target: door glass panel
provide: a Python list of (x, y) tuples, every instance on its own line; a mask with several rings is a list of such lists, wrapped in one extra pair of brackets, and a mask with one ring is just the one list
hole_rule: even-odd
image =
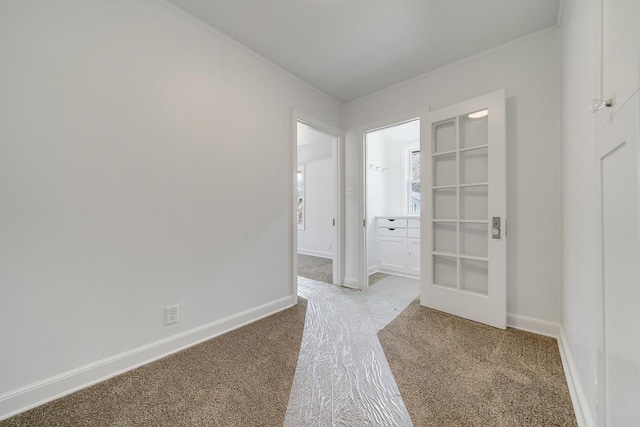
[(481, 257), (488, 257), (488, 224), (460, 223), (460, 251), (461, 255), (465, 255)]
[(457, 254), (457, 224), (453, 223), (434, 223), (433, 228), (433, 237), (434, 241), (433, 247), (436, 252), (443, 252), (453, 254)]
[(460, 262), (461, 267), (460, 276), (461, 283), (460, 287), (463, 290), (479, 293), (484, 295), (488, 295), (488, 262), (475, 260), (461, 259)]
[(457, 219), (456, 210), (456, 202), (457, 192), (455, 188), (443, 189), (433, 190), (433, 214), (435, 219)]
[(460, 189), (460, 219), (477, 220), (488, 220), (488, 186), (482, 185), (483, 186), (464, 187)]
[[(482, 110), (468, 115), (460, 116), (460, 148), (467, 148), (482, 145), (488, 145), (488, 110)], [(480, 115), (483, 111), (487, 111), (487, 115), (476, 118), (472, 118)]]
[(433, 280), (435, 284), (455, 289), (457, 288), (457, 262), (456, 258), (433, 255), (433, 273), (434, 275)]
[(436, 153), (440, 152), (451, 151), (456, 150), (456, 133), (455, 122), (456, 121), (452, 120), (447, 122), (436, 124), (434, 127), (434, 142), (433, 146)]
[(434, 186), (452, 185), (456, 185), (456, 154), (446, 154), (448, 155), (434, 156)]
[(472, 150), (460, 152), (460, 184), (484, 183), (488, 182), (488, 148), (481, 148)]

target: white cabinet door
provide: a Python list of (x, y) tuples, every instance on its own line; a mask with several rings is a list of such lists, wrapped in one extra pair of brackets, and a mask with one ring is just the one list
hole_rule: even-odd
[[(500, 328), (506, 329), (506, 252), (505, 229), (506, 201), (506, 166), (505, 91), (498, 91), (424, 114), (421, 118), (422, 182), (421, 231), (425, 249), (422, 255), (422, 282), (421, 305)], [(494, 228), (496, 235), (490, 234)]]
[(406, 269), (407, 256), (406, 243), (406, 238), (380, 236), (378, 241), (379, 247), (379, 251), (380, 269), (398, 272), (405, 273)]
[(408, 260), (407, 263), (407, 273), (411, 275), (420, 276), (420, 265), (421, 261), (420, 250), (420, 239), (407, 239)]

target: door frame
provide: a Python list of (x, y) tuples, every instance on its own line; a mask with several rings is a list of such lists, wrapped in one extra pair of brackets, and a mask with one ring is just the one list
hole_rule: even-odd
[(420, 120), (421, 113), (431, 110), (426, 106), (425, 108), (369, 123), (358, 127), (357, 131), (361, 141), (359, 145), (360, 186), (359, 209), (359, 219), (361, 226), (359, 226), (359, 274), (358, 283), (349, 283), (348, 286), (363, 290), (369, 287), (369, 276), (367, 242), (367, 235), (369, 228), (374, 226), (366, 222), (366, 181), (367, 161), (366, 134), (378, 130), (416, 120)]
[(343, 285), (344, 279), (344, 249), (344, 209), (343, 205), (344, 197), (343, 182), (344, 136), (343, 131), (319, 120), (294, 109), (292, 113), (291, 130), (291, 156), (292, 160), (290, 174), (291, 179), (290, 184), (291, 203), (290, 210), (290, 219), (292, 234), (292, 239), (290, 243), (291, 274), (293, 298), (293, 303), (297, 304), (298, 300), (297, 291), (297, 275), (298, 271), (297, 252), (298, 229), (296, 218), (297, 211), (295, 202), (297, 195), (297, 173), (298, 167), (297, 144), (297, 123), (301, 122), (320, 131), (325, 133), (334, 138), (332, 150), (332, 159), (334, 174), (333, 194), (335, 226), (333, 239), (334, 243), (333, 250), (333, 283), (337, 285)]

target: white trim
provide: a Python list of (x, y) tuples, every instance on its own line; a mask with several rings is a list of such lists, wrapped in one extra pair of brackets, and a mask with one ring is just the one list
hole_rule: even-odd
[(344, 280), (344, 286), (347, 287), (352, 288), (359, 289), (361, 288), (360, 283), (357, 279), (348, 277), (345, 277)]
[(176, 5), (167, 0), (155, 0), (160, 4), (166, 7), (178, 15), (191, 21), (238, 49), (267, 65), (290, 78), (296, 82), (322, 96), (339, 106), (343, 106), (343, 103), (285, 69), (258, 53), (225, 34), (206, 22), (198, 18)]
[(293, 296), (288, 296), (248, 310), (165, 339), (161, 340), (112, 356), (16, 389), (10, 391), (0, 395), (0, 420), (5, 419), (22, 412), (90, 386), (190, 347), (288, 308), (294, 305)]
[[(359, 126), (357, 132), (360, 139), (359, 150), (358, 154), (360, 168), (359, 172), (360, 193), (358, 200), (359, 224), (366, 219), (367, 215), (366, 207), (367, 203), (366, 196), (367, 187), (366, 182), (366, 165), (367, 161), (366, 134), (372, 132), (385, 128), (407, 123), (416, 120), (420, 120), (425, 109), (421, 109), (397, 115)], [(358, 225), (359, 233), (359, 275), (362, 277), (361, 282), (354, 283), (353, 286), (363, 290), (369, 286), (368, 279), (368, 258), (367, 231), (376, 225), (365, 222), (363, 226)], [(348, 286), (346, 281), (345, 277), (345, 286)]]
[(297, 194), (296, 184), (298, 163), (297, 158), (297, 123), (302, 122), (334, 138), (332, 153), (332, 160), (334, 171), (334, 195), (334, 217), (335, 221), (332, 258), (333, 262), (333, 283), (341, 286), (343, 277), (344, 247), (345, 238), (344, 231), (344, 210), (343, 206), (344, 196), (343, 179), (344, 164), (344, 135), (343, 131), (292, 108), (291, 137), (292, 179), (291, 184), (291, 223), (293, 228), (290, 242), (291, 276), (291, 284), (294, 300), (297, 304), (297, 273), (298, 231), (296, 217), (296, 205), (294, 201)]
[(557, 339), (559, 336), (560, 324), (519, 315), (511, 313), (507, 313), (507, 326), (511, 328), (518, 329), (523, 331), (530, 332), (545, 336), (551, 337)]
[(403, 186), (403, 211), (405, 216), (409, 216), (420, 217), (420, 212), (410, 212), (409, 209), (411, 189), (413, 182), (410, 178), (411, 172), (411, 153), (417, 149), (417, 151), (421, 151), (420, 140), (419, 137), (417, 142), (401, 145), (403, 156), (402, 162)]
[(379, 265), (375, 264), (377, 265), (371, 266), (368, 269), (368, 275), (374, 274), (378, 272), (379, 272)]
[(304, 249), (298, 248), (297, 251), (298, 254), (313, 256), (323, 258), (329, 259), (333, 259), (333, 253), (331, 252), (319, 251), (308, 249)]
[[(397, 271), (390, 270), (386, 270), (382, 268), (378, 270), (378, 272), (389, 275), (407, 278), (409, 279), (420, 280), (420, 276), (404, 273)], [(417, 240), (419, 239), (415, 239), (413, 240)]]
[(584, 393), (570, 349), (563, 327), (559, 324), (559, 334), (558, 343), (560, 354), (568, 387), (576, 418), (579, 427), (596, 427), (591, 415), (588, 403)]

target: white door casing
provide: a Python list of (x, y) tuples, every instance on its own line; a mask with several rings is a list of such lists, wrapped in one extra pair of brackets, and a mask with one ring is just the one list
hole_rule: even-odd
[[(301, 122), (332, 137), (332, 173), (333, 179), (332, 188), (333, 220), (332, 224), (333, 230), (331, 238), (333, 254), (333, 284), (343, 285), (343, 262), (344, 230), (343, 226), (344, 218), (344, 211), (343, 207), (344, 193), (342, 189), (343, 175), (342, 161), (343, 155), (343, 142), (344, 138), (341, 130), (293, 109), (292, 114), (291, 152), (292, 162), (292, 186), (291, 191), (294, 202), (297, 196), (297, 175), (298, 163), (297, 144), (298, 136), (297, 123)], [(297, 242), (298, 228), (296, 219), (297, 209), (296, 203), (292, 203), (291, 210), (292, 216), (291, 221), (293, 230), (290, 244), (292, 261), (291, 269), (293, 300), (297, 304)]]
[[(506, 153), (505, 96), (504, 89), (423, 114), (421, 118), (422, 175), (421, 238), (423, 246), (421, 261), (422, 278), (421, 305), (503, 329), (506, 325)], [(489, 113), (482, 117), (468, 116), (485, 110)], [(492, 228), (499, 228), (499, 235), (491, 236)]]

